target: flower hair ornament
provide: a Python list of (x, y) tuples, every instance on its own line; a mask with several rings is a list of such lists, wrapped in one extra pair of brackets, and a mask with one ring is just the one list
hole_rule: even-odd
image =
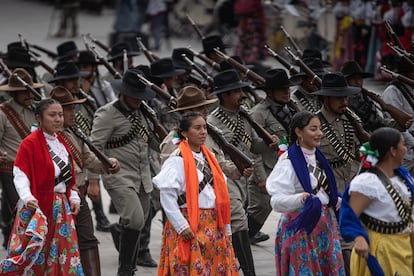
[(378, 163), (379, 154), (378, 150), (372, 150), (370, 145), (369, 142), (363, 143), (359, 150), (360, 154), (360, 159), (362, 163), (362, 167), (365, 169), (368, 169), (376, 165), (377, 161)]
[(278, 145), (279, 150), (278, 152), (278, 156), (281, 156), (286, 150), (287, 152), (288, 146), (289, 146), (288, 141), (286, 136), (284, 136), (279, 140)]
[(176, 145), (178, 145), (182, 140), (178, 132), (179, 131), (174, 131), (173, 136), (172, 143)]

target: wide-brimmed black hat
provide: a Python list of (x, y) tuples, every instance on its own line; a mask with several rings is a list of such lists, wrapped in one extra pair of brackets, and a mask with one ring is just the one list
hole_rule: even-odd
[[(315, 58), (304, 58), (303, 60), (302, 58), (303, 63), (309, 67), (314, 73), (320, 77), (321, 77), (326, 73), (324, 64), (323, 63), (321, 59)], [(301, 69), (301, 73), (304, 73), (303, 69), (302, 71)]]
[(271, 69), (265, 72), (264, 76), (265, 80), (265, 84), (262, 86), (256, 88), (258, 88), (263, 90), (274, 89), (282, 89), (297, 85), (298, 85), (302, 82), (303, 78), (302, 76), (294, 76), (290, 78), (288, 76), (286, 70), (278, 68), (274, 69)]
[(63, 59), (78, 55), (79, 53), (79, 51), (74, 41), (67, 41), (62, 43), (57, 46), (57, 55), (58, 55), (56, 59), (59, 61), (63, 60)]
[(108, 56), (107, 60), (109, 61), (113, 61), (115, 59), (123, 56), (124, 50), (126, 50), (128, 58), (129, 57), (137, 56), (141, 53), (134, 51), (132, 51), (131, 47), (128, 43), (124, 42), (120, 42), (113, 45), (108, 53)]
[(172, 56), (172, 60), (175, 67), (175, 68), (179, 69), (190, 70), (192, 69), (191, 65), (188, 64), (184, 59), (182, 55), (184, 54), (189, 60), (194, 61), (194, 55), (192, 51), (187, 48), (175, 48), (173, 51)]
[(329, 62), (324, 60), (322, 60), (322, 54), (320, 50), (312, 48), (308, 48), (304, 50), (302, 55), (302, 59), (309, 58), (316, 58), (321, 60), (324, 67), (330, 67), (333, 65)]
[(229, 46), (224, 44), (222, 40), (221, 36), (217, 35), (211, 35), (202, 39), (203, 53), (206, 53), (204, 54), (208, 55), (213, 52), (214, 52), (214, 49), (217, 48), (221, 51), (225, 50), (225, 48), (229, 48)]
[(54, 76), (55, 77), (50, 80), (47, 82), (52, 83), (61, 80), (73, 79), (76, 78), (85, 77), (89, 75), (89, 73), (80, 71), (79, 70), (75, 63), (68, 61), (63, 61), (59, 63), (58, 63), (56, 67), (56, 71)]
[(80, 51), (79, 54), (78, 61), (75, 63), (78, 65), (99, 65), (100, 63), (96, 58), (96, 57), (92, 52), (87, 50), (82, 50), (84, 51)]
[(237, 71), (233, 69), (229, 69), (218, 73), (218, 74), (214, 76), (214, 89), (212, 95), (216, 95), (233, 90), (247, 87), (249, 86), (249, 82), (244, 82), (240, 80), (239, 75)]
[(22, 46), (20, 42), (12, 42), (14, 43), (9, 43), (7, 47), (7, 52), (3, 58), (4, 62), (10, 69), (22, 67), (20, 68), (32, 68), (38, 65), (38, 63), (32, 60), (30, 55), (27, 49)]
[(311, 94), (323, 96), (340, 97), (344, 97), (353, 95), (359, 93), (361, 90), (361, 88), (357, 87), (348, 86), (345, 77), (342, 73), (338, 72), (339, 73), (327, 73), (323, 76), (322, 81), (321, 89)]
[(353, 76), (359, 76), (363, 78), (369, 78), (374, 76), (374, 74), (368, 72), (364, 72), (361, 67), (356, 61), (352, 60), (350, 61), (348, 61), (343, 64), (341, 71), (345, 77), (346, 78)]
[(143, 100), (149, 100), (155, 97), (155, 92), (140, 81), (137, 74), (142, 74), (142, 72), (136, 69), (130, 69), (125, 72), (122, 79), (115, 79), (110, 82), (114, 89), (120, 92), (120, 93), (136, 99)]
[(182, 69), (176, 69), (173, 62), (171, 58), (163, 58), (156, 61), (151, 64), (151, 75), (158, 78), (167, 78), (177, 76), (182, 74), (186, 71)]
[(403, 74), (414, 72), (414, 66), (409, 62), (408, 62), (402, 57), (395, 56), (394, 61), (394, 67), (396, 72)]

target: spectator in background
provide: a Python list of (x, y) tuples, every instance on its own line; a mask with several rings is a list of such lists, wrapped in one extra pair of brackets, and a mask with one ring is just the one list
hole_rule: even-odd
[(57, 8), (62, 10), (61, 13), (61, 19), (60, 26), (58, 31), (55, 35), (55, 37), (63, 37), (67, 34), (66, 33), (68, 22), (68, 20), (71, 20), (72, 25), (70, 38), (71, 37), (77, 37), (78, 35), (78, 14), (80, 5), (80, 1), (78, 0), (58, 0), (60, 1), (56, 1), (57, 7)]
[(165, 1), (163, 0), (151, 0), (148, 4), (146, 11), (147, 16), (148, 15), (150, 23), (150, 34), (152, 35), (153, 39), (153, 43), (151, 48), (158, 51), (160, 49), (161, 45), (161, 34), (163, 30), (164, 25), (163, 27), (164, 17), (166, 16), (167, 6)]

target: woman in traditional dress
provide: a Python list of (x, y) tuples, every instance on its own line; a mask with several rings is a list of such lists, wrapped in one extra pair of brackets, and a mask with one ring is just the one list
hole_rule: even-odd
[(403, 158), (407, 151), (402, 135), (398, 130), (391, 128), (379, 128), (372, 133), (369, 143), (365, 143), (360, 149), (364, 162), (364, 166), (367, 170), (355, 177), (345, 191), (341, 209), (340, 228), (343, 238), (347, 241), (354, 241), (354, 247), (351, 257), (351, 275), (413, 275), (412, 232), (412, 225), (414, 189), (412, 176), (402, 165)]
[(153, 182), (160, 190), (160, 201), (168, 219), (164, 229), (158, 275), (239, 275), (231, 242), (230, 213), (230, 202), (225, 177), (214, 156), (204, 145), (207, 136), (206, 123), (201, 113), (191, 112), (185, 114), (180, 122), (179, 131), (182, 140), (178, 147), (164, 163), (159, 174), (153, 178)]
[(63, 128), (63, 110), (60, 103), (52, 99), (41, 100), (36, 108), (35, 115), (40, 127), (23, 140), (19, 148), (14, 164), (13, 172), (15, 186), (20, 198), (15, 221), (9, 242), (7, 259), (1, 261), (0, 270), (2, 274), (21, 275), (84, 275), (81, 264), (78, 243), (73, 216), (80, 211), (80, 199), (77, 192), (73, 189), (75, 182), (73, 160), (70, 150), (58, 132)]
[(267, 179), (266, 188), (271, 197), (271, 204), (274, 210), (281, 213), (276, 234), (275, 245), (276, 275), (341, 275), (345, 274), (339, 238), (339, 233), (335, 217), (330, 210), (331, 206), (336, 212), (339, 206), (339, 202), (334, 175), (329, 163), (322, 153), (318, 148), (322, 135), (320, 120), (316, 115), (307, 111), (302, 111), (293, 116), (289, 129), (289, 136), (290, 146), (280, 157), (273, 170)]

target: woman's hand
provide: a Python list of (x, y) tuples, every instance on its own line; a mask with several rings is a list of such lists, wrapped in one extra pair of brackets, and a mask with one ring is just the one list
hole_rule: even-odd
[(310, 193), (305, 192), (303, 193), (302, 194), (301, 203), (304, 204), (306, 200), (310, 195), (311, 197)]
[(78, 203), (72, 202), (74, 203), (70, 203), (70, 205), (71, 211), (73, 215), (77, 215), (79, 213), (80, 209), (80, 204)]
[(192, 240), (195, 236), (192, 231), (190, 227), (189, 227), (185, 229), (180, 235), (184, 241), (188, 241)]
[(367, 242), (363, 236), (357, 236), (354, 240), (354, 248), (356, 253), (361, 257), (367, 260), (369, 251), (369, 246)]
[(34, 199), (32, 200), (28, 200), (26, 204), (26, 206), (29, 210), (34, 211), (39, 207), (38, 204), (38, 200)]

